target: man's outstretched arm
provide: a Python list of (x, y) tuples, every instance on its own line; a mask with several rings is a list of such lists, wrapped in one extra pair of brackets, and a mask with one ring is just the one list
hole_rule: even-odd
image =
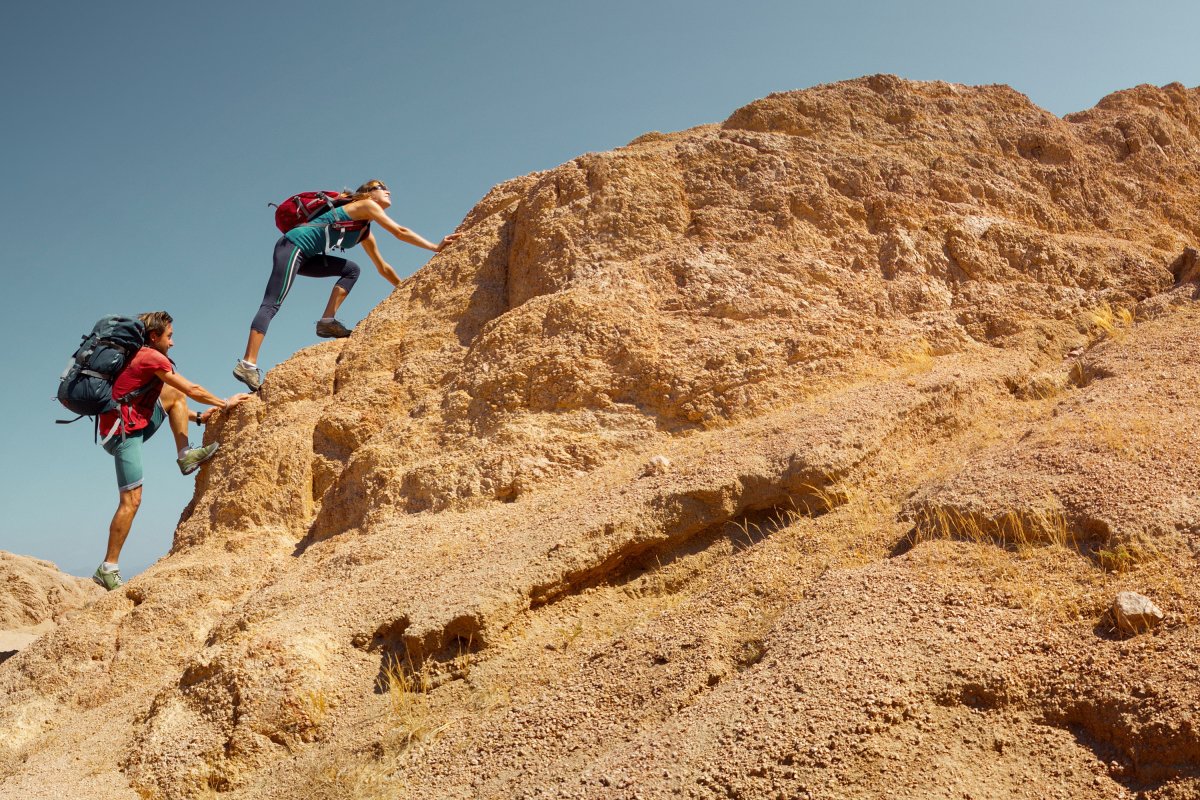
[[(245, 393), (233, 395), (225, 400), (218, 397), (200, 385), (195, 383), (176, 373), (160, 370), (155, 373), (165, 384), (171, 386), (197, 402), (212, 406), (218, 409), (226, 409), (231, 408), (249, 399), (250, 395)], [(196, 415), (200, 418), (208, 416), (211, 412)]]

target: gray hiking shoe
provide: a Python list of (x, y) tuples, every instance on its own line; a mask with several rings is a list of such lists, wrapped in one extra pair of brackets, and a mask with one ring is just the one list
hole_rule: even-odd
[(316, 333), (318, 337), (325, 338), (345, 338), (351, 336), (351, 329), (347, 329), (343, 324), (335, 319), (331, 320), (321, 320), (316, 323)]
[(124, 582), (120, 575), (119, 569), (108, 571), (104, 569), (103, 564), (101, 564), (94, 573), (92, 577), (93, 581), (107, 590), (111, 591), (122, 586)]
[(177, 463), (183, 475), (187, 475), (197, 470), (203, 463), (211, 458), (219, 448), (219, 442), (214, 442), (211, 444), (203, 447), (191, 448), (187, 449), (182, 457), (177, 459)]
[(261, 369), (247, 366), (239, 359), (233, 370), (233, 376), (247, 386), (251, 392), (257, 392), (263, 382), (263, 374)]

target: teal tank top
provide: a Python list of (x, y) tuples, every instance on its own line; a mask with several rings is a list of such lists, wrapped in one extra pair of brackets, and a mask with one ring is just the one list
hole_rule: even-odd
[(360, 230), (340, 230), (335, 223), (350, 222), (349, 216), (342, 206), (315, 217), (307, 223), (302, 224), (285, 233), (285, 237), (304, 253), (310, 256), (318, 255), (334, 248), (348, 249), (360, 243), (369, 234), (369, 227), (365, 227)]

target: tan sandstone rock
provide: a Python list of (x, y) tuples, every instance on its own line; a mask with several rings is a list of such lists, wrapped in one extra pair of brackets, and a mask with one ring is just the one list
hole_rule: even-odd
[(1118, 594), (1115, 599), (1112, 608), (1112, 614), (1118, 628), (1124, 633), (1133, 635), (1146, 632), (1159, 625), (1164, 617), (1163, 612), (1147, 597), (1134, 592), (1125, 591)]
[(66, 575), (49, 562), (0, 552), (0, 631), (0, 659), (5, 659), (26, 646), (42, 634), (52, 629), (71, 612), (87, 604), (102, 594), (103, 590), (90, 581)]

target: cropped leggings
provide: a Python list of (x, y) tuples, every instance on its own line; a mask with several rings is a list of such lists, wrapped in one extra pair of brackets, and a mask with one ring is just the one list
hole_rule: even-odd
[(306, 255), (285, 237), (281, 237), (274, 248), (272, 272), (266, 288), (263, 300), (251, 324), (251, 329), (265, 334), (269, 325), (289, 291), (296, 275), (311, 277), (329, 277), (340, 276), (335, 285), (348, 292), (352, 289), (360, 274), (360, 269), (357, 264), (344, 258), (324, 254), (313, 256)]

